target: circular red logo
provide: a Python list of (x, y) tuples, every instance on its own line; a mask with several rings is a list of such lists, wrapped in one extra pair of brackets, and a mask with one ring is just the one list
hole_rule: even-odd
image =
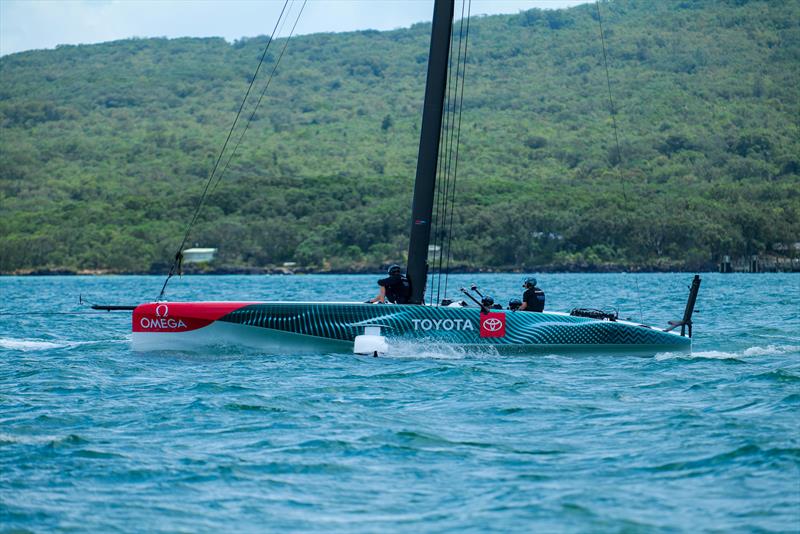
[(488, 318), (483, 321), (483, 325), (482, 325), (484, 329), (490, 332), (494, 332), (498, 331), (503, 327), (503, 323), (500, 319), (496, 318)]

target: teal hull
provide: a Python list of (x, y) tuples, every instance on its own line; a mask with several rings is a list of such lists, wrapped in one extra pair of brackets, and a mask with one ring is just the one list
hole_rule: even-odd
[(390, 346), (408, 343), (493, 348), (502, 353), (515, 352), (630, 351), (636, 352), (691, 351), (691, 340), (677, 334), (623, 321), (604, 321), (558, 313), (542, 313), (498, 311), (489, 316), (482, 315), (478, 309), (422, 306), (378, 305), (355, 303), (306, 303), (265, 302), (261, 303), (154, 303), (140, 305), (134, 312), (134, 345), (144, 349), (174, 348), (213, 343), (236, 343), (240, 339), (245, 345), (318, 347), (322, 350), (351, 347), (356, 336), (363, 335), (367, 325), (379, 325)]

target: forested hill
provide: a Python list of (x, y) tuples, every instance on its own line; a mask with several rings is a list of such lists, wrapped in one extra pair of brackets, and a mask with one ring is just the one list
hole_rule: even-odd
[[(712, 264), (718, 254), (785, 254), (800, 237), (800, 140), (799, 127), (800, 1), (684, 0), (616, 0), (601, 5), (623, 156), (616, 158), (595, 5), (472, 19), (457, 190), (453, 251), (455, 263), (466, 267), (503, 268), (637, 266), (643, 268), (696, 268)], [(48, 268), (162, 271), (178, 245), (262, 51), (265, 37), (227, 43), (221, 39), (137, 39), (14, 54), (0, 58), (0, 271)], [(291, 261), (310, 267), (338, 269), (376, 267), (389, 261), (403, 261), (406, 250), (430, 24), (403, 29), (293, 37), (261, 107), (221, 184), (213, 192), (190, 242), (220, 248), (219, 265), (261, 266)]]

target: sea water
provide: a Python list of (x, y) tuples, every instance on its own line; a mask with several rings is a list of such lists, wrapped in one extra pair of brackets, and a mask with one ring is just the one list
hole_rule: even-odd
[[(163, 279), (156, 277), (2, 277), (0, 285), (0, 530), (160, 531), (521, 532), (799, 531), (800, 515), (800, 275), (705, 275), (698, 300), (693, 355), (655, 354), (651, 357), (605, 354), (502, 356), (486, 351), (472, 353), (433, 346), (402, 346), (391, 357), (369, 358), (348, 353), (301, 355), (229, 348), (197, 353), (135, 353), (130, 350), (130, 313), (91, 313), (77, 301), (130, 305), (155, 299)], [(685, 274), (540, 274), (550, 311), (582, 307), (618, 308), (621, 316), (662, 327), (681, 316), (692, 276)], [(168, 294), (173, 300), (365, 300), (377, 293), (376, 276), (195, 276), (172, 280)], [(458, 287), (475, 282), (498, 301), (521, 296), (521, 275), (451, 275), (447, 295), (455, 298)]]

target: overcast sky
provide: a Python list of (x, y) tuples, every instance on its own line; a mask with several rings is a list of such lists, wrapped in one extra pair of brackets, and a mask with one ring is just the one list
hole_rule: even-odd
[[(283, 0), (0, 0), (0, 55), (33, 49), (52, 48), (59, 44), (95, 43), (132, 37), (197, 37), (220, 36), (230, 41), (246, 36), (264, 35), (270, 32), (283, 5)], [(368, 29), (386, 30), (409, 26), (414, 23), (431, 20), (433, 0), (309, 0), (298, 26), (297, 33), (335, 32)], [(472, 14), (514, 13), (532, 8), (562, 8), (584, 3), (588, 0), (472, 0)], [(295, 14), (303, 0), (295, 0)]]

